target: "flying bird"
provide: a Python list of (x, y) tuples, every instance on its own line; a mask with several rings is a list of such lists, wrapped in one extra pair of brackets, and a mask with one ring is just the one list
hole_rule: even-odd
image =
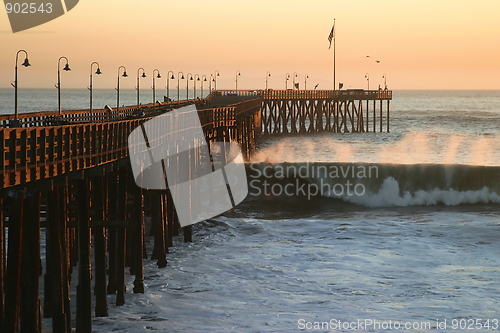
[(319, 83), (315, 85), (314, 89), (316, 89), (319, 85)]
[(380, 63), (380, 60), (376, 60), (376, 63)]

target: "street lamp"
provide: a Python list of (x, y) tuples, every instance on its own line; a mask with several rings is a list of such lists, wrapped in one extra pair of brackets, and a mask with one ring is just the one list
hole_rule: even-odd
[(92, 62), (90, 66), (90, 84), (88, 90), (89, 88), (90, 94), (90, 114), (92, 114), (93, 108), (93, 74), (92, 69), (94, 64), (98, 65), (97, 66), (97, 69), (95, 73), (95, 74), (99, 75), (103, 73), (100, 71), (100, 67), (99, 63), (95, 62)]
[(382, 77), (383, 79), (384, 77), (384, 86), (385, 88), (383, 89), (387, 90), (386, 76), (385, 72)]
[(238, 76), (241, 76), (241, 74), (239, 70), (236, 71), (235, 80), (236, 84), (235, 86), (236, 90), (235, 88), (236, 92), (238, 89)]
[(296, 72), (294, 72), (293, 77), (293, 85), (292, 89), (295, 90), (296, 88), (295, 78), (299, 77), (298, 76)]
[(307, 90), (307, 80), (309, 77), (307, 73), (305, 76), (305, 79), (304, 84), (305, 82), (304, 86), (304, 90)]
[(217, 90), (217, 78), (219, 75), (220, 77), (219, 72), (217, 69), (214, 73), (214, 90)]
[(287, 84), (290, 77), (290, 76), (287, 72), (286, 74), (285, 78), (286, 76), (285, 85), (285, 90), (287, 90)]
[[(152, 88), (153, 92), (153, 104), (157, 103), (156, 102), (156, 92), (155, 79), (157, 78), (161, 78), (161, 77), (160, 73), (158, 69), (154, 69), (153, 72), (153, 79), (152, 77), (153, 84)], [(155, 76), (155, 72), (158, 72), (156, 78)]]
[(266, 91), (268, 88), (268, 77), (272, 76), (271, 75), (271, 74), (268, 70), (266, 73)]
[[(167, 75), (167, 101), (170, 101), (169, 96), (169, 83), (170, 79), (175, 79), (174, 74), (172, 71), (169, 71)], [(170, 74), (170, 73), (172, 73), (171, 77)]]
[(127, 72), (126, 74), (126, 69), (124, 66), (120, 66), (118, 67), (117, 84), (117, 89), (116, 87), (117, 93), (117, 106), (116, 111), (119, 111), (120, 100), (120, 69), (124, 68), (123, 69), (123, 73), (121, 76), (124, 77), (128, 77)]
[[(177, 96), (177, 101), (181, 100), (179, 99), (180, 97), (179, 93), (180, 89), (180, 79), (184, 79), (184, 75), (183, 72), (179, 72), (178, 74), (178, 78), (177, 93), (178, 91)], [(182, 77), (181, 75), (182, 73)]]
[(57, 83), (55, 87), (57, 88), (58, 92), (58, 107), (59, 115), (63, 114), (62, 113), (61, 99), (60, 78), (60, 63), (61, 59), (65, 59), (66, 60), (66, 64), (64, 68), (62, 69), (65, 71), (69, 71), (71, 70), (68, 63), (68, 59), (65, 57), (63, 56), (58, 59), (58, 79)]
[(190, 73), (189, 72), (186, 76), (186, 100), (189, 100), (188, 96), (189, 90), (189, 80), (193, 80), (193, 75)]
[(366, 73), (365, 76), (366, 80), (367, 78), (368, 89), (366, 90), (369, 90), (369, 73)]
[[(144, 78), (146, 78), (145, 70), (142, 67), (137, 70), (137, 88), (136, 86), (137, 92), (137, 105), (140, 105), (140, 77)], [(140, 76), (140, 70), (142, 70), (142, 75)]]
[(15, 80), (13, 84), (11, 82), (11, 84), (15, 89), (15, 122), (12, 123), (13, 126), (19, 126), (19, 122), (17, 121), (18, 117), (18, 56), (20, 52), (24, 52), (26, 56), (26, 57), (22, 65), (26, 67), (31, 66), (28, 59), (28, 55), (27, 51), (23, 50), (19, 50), (16, 54), (15, 73)]
[(213, 81), (215, 85), (215, 79), (213, 74), (210, 74), (209, 87), (209, 91), (212, 92), (212, 83)]
[(201, 86), (201, 94), (202, 98), (204, 97), (203, 82), (206, 82), (207, 80), (206, 75), (202, 75)]

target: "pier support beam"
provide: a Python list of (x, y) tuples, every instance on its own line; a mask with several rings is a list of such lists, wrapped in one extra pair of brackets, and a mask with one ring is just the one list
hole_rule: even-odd
[(88, 184), (86, 179), (77, 179), (78, 199), (78, 225), (77, 229), (78, 233), (78, 260), (79, 264), (77, 294), (77, 310), (76, 333), (91, 333), (92, 329), (91, 298), (91, 277), (90, 254), (90, 241), (91, 243), (88, 204)]
[[(107, 268), (106, 247), (106, 240), (105, 236), (106, 232), (106, 227), (98, 227), (93, 228), (94, 234), (94, 251), (95, 273), (95, 298), (96, 296), (95, 313), (95, 317), (104, 317), (108, 316), (107, 289), (106, 291), (107, 276), (106, 272)], [(107, 219), (106, 213), (105, 196), (105, 177), (95, 177), (93, 182), (94, 198), (94, 206), (95, 216), (97, 220), (103, 221)]]
[(42, 194), (37, 190), (27, 192), (27, 197), (25, 200), (25, 218), (22, 245), (21, 289), (20, 316), (21, 321), (20, 332), (32, 333), (41, 332), (41, 320), (39, 290), (39, 278), (41, 274), (40, 257), (40, 199)]
[(9, 213), (8, 242), (8, 252), (5, 291), (5, 303), (9, 305), (5, 308), (4, 319), (4, 328), (1, 333), (17, 333), (19, 322), (19, 314), (21, 271), (22, 249), (23, 238), (25, 205), (24, 195), (15, 190), (10, 193), (9, 200), (13, 201)]

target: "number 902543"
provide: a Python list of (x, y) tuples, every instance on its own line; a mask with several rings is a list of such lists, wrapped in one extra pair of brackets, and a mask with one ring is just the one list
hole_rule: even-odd
[(8, 14), (14, 13), (17, 14), (27, 14), (44, 13), (51, 14), (53, 9), (52, 3), (43, 3), (39, 4), (35, 3), (21, 3), (15, 2), (17, 3), (5, 3), (5, 7)]

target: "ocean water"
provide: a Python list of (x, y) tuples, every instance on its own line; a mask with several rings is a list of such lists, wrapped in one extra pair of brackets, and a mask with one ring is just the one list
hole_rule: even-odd
[[(58, 98), (57, 89), (20, 89), (18, 91), (18, 110), (19, 114), (26, 112), (49, 111), (58, 111)], [(86, 89), (61, 89), (61, 102), (63, 110), (85, 110), (90, 108), (90, 92)], [(117, 93), (115, 89), (93, 89), (93, 109), (101, 109), (108, 105), (115, 108), (117, 100)], [(0, 88), (0, 114), (14, 114), (15, 104), (14, 88)], [(137, 91), (128, 89), (120, 89), (120, 106), (129, 106), (137, 104)], [(141, 104), (147, 104), (153, 101), (152, 89), (141, 89), (139, 95)], [(165, 88), (157, 87), (155, 99), (163, 102), (163, 97), (167, 94)], [(169, 98), (177, 101), (177, 89), (170, 89), (169, 94)], [(179, 89), (179, 99), (186, 99), (186, 89)], [(198, 85), (196, 93), (197, 97), (202, 96), (200, 87)], [(194, 93), (190, 85), (189, 97), (193, 99)], [(202, 94), (207, 96), (209, 92), (206, 86)]]
[[(500, 331), (500, 185), (500, 106), (500, 91), (395, 91), (391, 107), (391, 133), (344, 134), (326, 133), (298, 136), (273, 137), (262, 140), (248, 170), (250, 196), (230, 212), (194, 226), (193, 243), (184, 244), (177, 238), (168, 255), (168, 267), (158, 270), (154, 261), (146, 260), (146, 294), (131, 294), (133, 277), (127, 279), (126, 305), (120, 307), (114, 306), (114, 296), (110, 295), (110, 317), (93, 319), (93, 332), (308, 332), (414, 332), (443, 331), (466, 332), (473, 330)], [(98, 103), (113, 104), (113, 91), (107, 91), (109, 98)]]

